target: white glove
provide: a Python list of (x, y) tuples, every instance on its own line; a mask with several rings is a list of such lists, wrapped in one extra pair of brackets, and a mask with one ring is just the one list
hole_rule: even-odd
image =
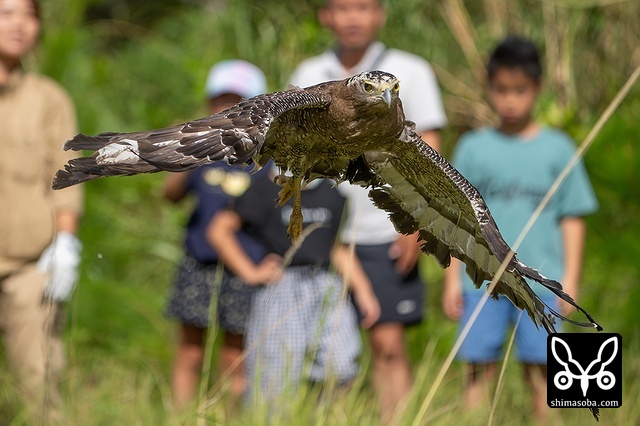
[(51, 244), (45, 249), (36, 265), (39, 270), (48, 274), (48, 278), (45, 284), (45, 296), (55, 301), (65, 301), (69, 299), (73, 291), (78, 278), (78, 268), (80, 261), (80, 254), (83, 246), (76, 236), (71, 233), (64, 231), (60, 231), (56, 236)]

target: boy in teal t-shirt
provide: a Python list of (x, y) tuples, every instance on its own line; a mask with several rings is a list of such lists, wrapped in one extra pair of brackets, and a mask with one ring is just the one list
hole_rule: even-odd
[[(482, 194), (506, 242), (512, 245), (553, 183), (574, 154), (574, 143), (564, 132), (539, 125), (532, 116), (533, 108), (540, 90), (541, 66), (537, 49), (531, 42), (517, 38), (507, 38), (494, 51), (487, 64), (489, 101), (500, 118), (500, 126), (469, 132), (461, 138), (455, 151), (453, 164)], [(470, 409), (483, 401), (488, 384), (496, 371), (509, 326), (517, 323), (516, 340), (519, 361), (523, 364), (527, 381), (534, 395), (534, 408), (537, 419), (543, 422), (546, 416), (546, 331), (538, 329), (527, 315), (523, 315), (505, 298), (489, 299), (460, 348), (459, 357), (468, 363), (468, 379), (465, 384), (465, 402)], [(524, 262), (538, 269), (546, 276), (561, 282), (565, 292), (577, 300), (586, 230), (582, 217), (597, 210), (597, 202), (583, 164), (580, 162), (568, 176), (535, 223), (518, 249), (518, 257)], [(443, 308), (447, 316), (460, 321), (460, 329), (464, 326), (486, 289), (476, 289), (464, 272), (460, 262), (456, 258), (445, 272), (445, 287), (443, 295)], [(569, 307), (537, 283), (529, 283), (546, 304), (568, 314)]]

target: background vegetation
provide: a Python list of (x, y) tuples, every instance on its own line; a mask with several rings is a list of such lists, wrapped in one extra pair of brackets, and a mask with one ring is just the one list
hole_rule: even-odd
[[(208, 68), (218, 60), (239, 57), (252, 61), (265, 70), (272, 90), (282, 89), (297, 62), (330, 47), (331, 37), (315, 22), (315, 4), (289, 0), (253, 2), (249, 0), (157, 0), (42, 0), (45, 26), (40, 48), (28, 64), (60, 81), (71, 93), (77, 105), (80, 130), (91, 134), (103, 131), (131, 131), (168, 125), (204, 115), (202, 87)], [(142, 425), (196, 423), (196, 414), (178, 418), (172, 413), (168, 381), (175, 344), (174, 325), (162, 316), (165, 299), (181, 251), (182, 231), (190, 206), (170, 207), (160, 196), (163, 175), (99, 180), (86, 185), (86, 213), (81, 231), (84, 247), (81, 283), (68, 307), (69, 370), (64, 386), (70, 425), (138, 424)], [(405, 0), (388, 4), (389, 20), (381, 37), (387, 44), (417, 53), (432, 62), (442, 86), (451, 126), (444, 132), (445, 155), (450, 153), (460, 132), (494, 119), (483, 98), (482, 63), (488, 50), (506, 33), (524, 34), (534, 39), (543, 49), (546, 61), (546, 83), (538, 114), (546, 122), (563, 128), (580, 142), (640, 60), (640, 3), (633, 0), (527, 0), (439, 1)], [(640, 231), (638, 128), (640, 89), (636, 85), (584, 158), (602, 207), (588, 221), (589, 231), (581, 302), (608, 330), (622, 333), (624, 349), (624, 406), (618, 410), (603, 410), (602, 424), (640, 424), (640, 409), (635, 402), (640, 391), (639, 279)], [(416, 370), (416, 392), (402, 419), (410, 424), (455, 338), (455, 325), (442, 317), (440, 306), (441, 271), (432, 260), (424, 258), (423, 271), (428, 280), (428, 320), (409, 333), (409, 343)], [(374, 400), (364, 374), (350, 395), (334, 404), (317, 405), (313, 390), (300, 393), (278, 423), (377, 424)], [(460, 398), (461, 368), (454, 364), (421, 423), (487, 424), (487, 412), (463, 414)], [(510, 360), (493, 424), (526, 424), (531, 422), (530, 403), (517, 366)], [(264, 411), (243, 411), (221, 398), (204, 413), (212, 424), (265, 424)], [(0, 424), (23, 424), (22, 410), (6, 367), (0, 368)], [(577, 424), (593, 421), (586, 410), (553, 410), (555, 424)], [(214, 398), (224, 394), (212, 372)]]

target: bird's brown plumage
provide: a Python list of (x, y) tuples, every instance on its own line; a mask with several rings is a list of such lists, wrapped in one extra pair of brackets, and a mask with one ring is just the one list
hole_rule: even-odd
[[(283, 171), (289, 169), (294, 177), (280, 176), (284, 186), (280, 194), (281, 202), (293, 195), (295, 201), (289, 230), (295, 239), (301, 228), (300, 189), (304, 182), (320, 177), (329, 177), (337, 181), (348, 180), (373, 189), (370, 194), (377, 206), (389, 212), (391, 220), (399, 231), (405, 233), (419, 232), (425, 252), (434, 255), (443, 266), (447, 266), (452, 255), (466, 263), (466, 270), (477, 286), (492, 278), (510, 250), (504, 241), (482, 198), (475, 188), (438, 154), (421, 141), (410, 122), (405, 121), (395, 76), (372, 70), (341, 81), (324, 83), (304, 89), (299, 88), (267, 94), (244, 100), (222, 113), (180, 125), (146, 132), (103, 134), (93, 137), (80, 134), (66, 143), (65, 149), (96, 151), (91, 156), (72, 160), (54, 179), (53, 188), (61, 188), (102, 176), (127, 175), (164, 170), (175, 171), (187, 170), (214, 161), (264, 164), (272, 158)], [(553, 315), (565, 319), (545, 305), (526, 283), (525, 278), (536, 280), (586, 315), (589, 321), (580, 325), (602, 328), (563, 291), (560, 284), (543, 276), (514, 257), (499, 280), (494, 294), (504, 294), (518, 307), (527, 311), (536, 324), (541, 325), (549, 332), (554, 332)]]

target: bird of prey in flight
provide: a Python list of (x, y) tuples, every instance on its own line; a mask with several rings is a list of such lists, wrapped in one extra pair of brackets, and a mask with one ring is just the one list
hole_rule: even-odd
[[(282, 172), (277, 179), (282, 186), (279, 196), (280, 206), (293, 196), (294, 204), (288, 232), (295, 241), (302, 229), (301, 188), (315, 178), (331, 178), (338, 182), (347, 180), (371, 189), (370, 195), (376, 206), (387, 211), (397, 230), (403, 234), (419, 233), (423, 251), (434, 256), (446, 268), (453, 256), (466, 263), (466, 271), (478, 287), (493, 278), (510, 249), (502, 237), (481, 195), (464, 177), (415, 133), (413, 123), (406, 121), (399, 96), (399, 83), (395, 76), (381, 71), (368, 71), (344, 80), (328, 82), (305, 88), (294, 88), (242, 100), (234, 106), (218, 114), (166, 128), (132, 133), (103, 133), (96, 136), (78, 135), (65, 143), (64, 149), (94, 151), (90, 156), (73, 159), (54, 177), (53, 188), (58, 189), (104, 176), (125, 175), (162, 171), (184, 171), (217, 161), (239, 164), (255, 163), (259, 168), (272, 159)], [(550, 333), (555, 332), (554, 316), (579, 325), (602, 329), (585, 310), (563, 291), (560, 283), (547, 278), (513, 256), (491, 296), (504, 295)], [(583, 313), (590, 322), (577, 322), (567, 319), (544, 304), (528, 285), (525, 278), (535, 280)]]

